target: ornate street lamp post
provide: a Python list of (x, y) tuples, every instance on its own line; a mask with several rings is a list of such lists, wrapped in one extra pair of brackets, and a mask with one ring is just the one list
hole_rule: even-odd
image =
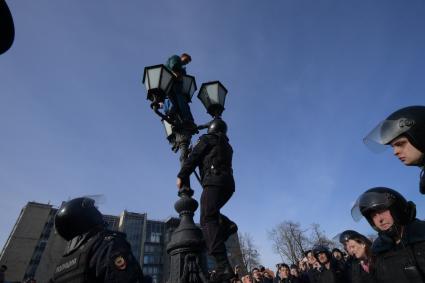
[[(172, 235), (171, 240), (167, 247), (167, 251), (171, 257), (170, 272), (168, 283), (207, 283), (206, 273), (204, 269), (207, 265), (203, 261), (202, 255), (205, 245), (203, 239), (201, 230), (196, 226), (193, 219), (194, 213), (198, 207), (198, 202), (192, 198), (194, 191), (189, 188), (182, 188), (178, 193), (179, 199), (174, 206), (180, 217), (180, 223)], [(159, 103), (164, 101), (173, 86), (172, 86), (176, 79), (173, 74), (166, 69), (163, 65), (154, 65), (156, 66), (146, 67), (144, 72), (143, 81), (148, 92), (147, 99), (152, 101), (151, 106), (155, 113), (161, 117), (162, 121), (168, 141), (172, 143), (175, 138), (173, 131), (173, 127), (179, 126), (178, 123), (159, 111)], [(202, 84), (198, 97), (201, 101), (210, 115), (214, 118), (219, 118), (224, 110), (225, 99), (227, 92), (226, 88), (218, 81), (214, 81)], [(183, 82), (182, 91), (183, 95), (187, 95), (189, 102), (197, 88), (194, 76), (186, 75), (182, 77)], [(208, 127), (207, 124), (196, 128), (200, 129)], [(197, 178), (199, 178), (195, 172)]]

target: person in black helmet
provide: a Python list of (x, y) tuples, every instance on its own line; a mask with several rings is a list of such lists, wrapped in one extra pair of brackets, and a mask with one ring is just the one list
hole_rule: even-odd
[(212, 281), (220, 282), (228, 280), (234, 277), (234, 274), (228, 260), (226, 251), (225, 242), (231, 234), (236, 233), (238, 226), (224, 215), (220, 213), (220, 209), (226, 204), (233, 194), (235, 190), (235, 184), (233, 176), (232, 161), (233, 151), (227, 136), (227, 124), (220, 118), (215, 118), (209, 125), (208, 132), (200, 137), (197, 143), (183, 164), (177, 178), (177, 186), (180, 190), (189, 183), (189, 177), (196, 167), (199, 167), (201, 180), (203, 191), (200, 200), (200, 222), (208, 253), (215, 258), (216, 264), (216, 272)]
[(389, 116), (371, 131), (364, 139), (364, 140), (367, 145), (371, 142), (384, 145), (390, 145), (393, 149), (394, 155), (407, 166), (419, 166), (422, 170), (420, 176), (420, 193), (425, 194), (424, 158), (425, 148), (425, 106), (409, 106), (396, 111)]
[(317, 278), (317, 283), (341, 283), (345, 282), (343, 279), (343, 271), (340, 269), (338, 267), (332, 259), (332, 255), (330, 251), (327, 247), (319, 245), (314, 247), (312, 252), (317, 260), (321, 266), (319, 270), (320, 272)]
[(357, 222), (363, 215), (372, 227), (378, 232), (378, 238), (372, 243), (372, 253), (374, 254), (373, 271), (374, 276), (377, 282), (395, 282), (399, 283), (410, 282), (425, 282), (425, 222), (415, 218), (416, 214), (416, 207), (414, 203), (405, 199), (401, 194), (392, 189), (384, 187), (376, 187), (368, 190), (360, 196), (352, 209), (352, 216)]
[(130, 244), (126, 241), (124, 233), (110, 231), (106, 230), (102, 215), (94, 205), (94, 200), (86, 197), (82, 197), (73, 199), (63, 204), (55, 216), (55, 228), (58, 234), (69, 242), (68, 246), (57, 267), (55, 268), (51, 283), (74, 282), (88, 283), (95, 282), (134, 283), (143, 282), (143, 275), (141, 270), (139, 264), (132, 254)]

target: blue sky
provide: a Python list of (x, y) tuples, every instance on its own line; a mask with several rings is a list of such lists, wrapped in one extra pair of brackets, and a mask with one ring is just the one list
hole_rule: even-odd
[[(198, 85), (205, 81), (220, 80), (229, 91), (223, 116), (229, 126), (229, 136), (234, 149), (234, 169), (237, 187), (235, 195), (222, 211), (237, 222), (241, 231), (251, 234), (262, 256), (262, 263), (271, 267), (282, 260), (272, 250), (267, 234), (278, 223), (285, 220), (299, 221), (304, 227), (318, 222), (330, 237), (348, 228), (365, 233), (373, 232), (364, 221), (355, 224), (350, 215), (351, 204), (366, 189), (376, 186), (390, 186), (418, 204), (418, 217), (424, 218), (423, 198), (418, 191), (418, 169), (405, 167), (389, 152), (374, 155), (362, 142), (362, 138), (381, 120), (398, 108), (424, 103), (425, 43), (425, 3), (419, 0), (403, 1), (341, 1), (333, 0), (253, 1), (249, 0), (219, 1), (194, 0), (190, 1), (95, 1), (9, 0), (9, 6), (15, 19), (16, 37), (13, 47), (0, 57), (0, 208), (0, 247), (4, 244), (22, 207), (29, 201), (60, 204), (62, 200), (82, 195), (103, 194), (106, 200), (100, 207), (103, 213), (117, 214), (123, 210), (146, 212), (151, 219), (163, 219), (175, 214), (173, 204), (177, 200), (175, 182), (178, 166), (178, 156), (171, 152), (159, 120), (149, 108), (141, 78), (145, 66), (163, 63), (171, 54), (190, 53), (193, 60), (187, 71), (196, 77)], [(195, 99), (191, 107), (197, 123), (206, 122), (209, 118), (199, 100)], [(199, 199), (201, 188), (194, 184), (195, 197)]]

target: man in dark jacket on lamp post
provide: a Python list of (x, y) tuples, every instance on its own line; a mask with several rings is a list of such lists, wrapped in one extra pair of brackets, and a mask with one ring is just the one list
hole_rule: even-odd
[(216, 118), (209, 124), (208, 133), (201, 136), (199, 140), (188, 157), (183, 163), (177, 179), (177, 187), (180, 189), (184, 188), (189, 182), (189, 177), (194, 170), (199, 167), (202, 186), (203, 190), (200, 201), (200, 222), (208, 253), (215, 258), (216, 264), (216, 272), (212, 282), (221, 282), (229, 280), (235, 276), (233, 271), (228, 261), (225, 243), (229, 236), (237, 231), (237, 225), (224, 215), (220, 213), (220, 209), (226, 204), (233, 194), (235, 189), (235, 184), (233, 176), (232, 161), (233, 150), (228, 141), (227, 132), (227, 124), (220, 118)]

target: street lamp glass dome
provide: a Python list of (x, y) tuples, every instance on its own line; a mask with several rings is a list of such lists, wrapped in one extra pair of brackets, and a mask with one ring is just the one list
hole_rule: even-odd
[(213, 116), (220, 116), (224, 109), (226, 94), (227, 96), (227, 90), (218, 80), (213, 82), (203, 83), (199, 92), (198, 97), (206, 108), (208, 113)]
[(182, 89), (183, 94), (187, 95), (187, 96), (190, 102), (192, 98), (194, 93), (197, 89), (195, 78), (194, 76), (188, 75), (184, 75), (182, 79), (183, 81), (183, 91)]
[(148, 92), (147, 99), (154, 101), (163, 101), (166, 95), (170, 92), (174, 77), (174, 76), (165, 66), (161, 64), (162, 65), (157, 65), (145, 67), (144, 72), (143, 78), (143, 82)]

